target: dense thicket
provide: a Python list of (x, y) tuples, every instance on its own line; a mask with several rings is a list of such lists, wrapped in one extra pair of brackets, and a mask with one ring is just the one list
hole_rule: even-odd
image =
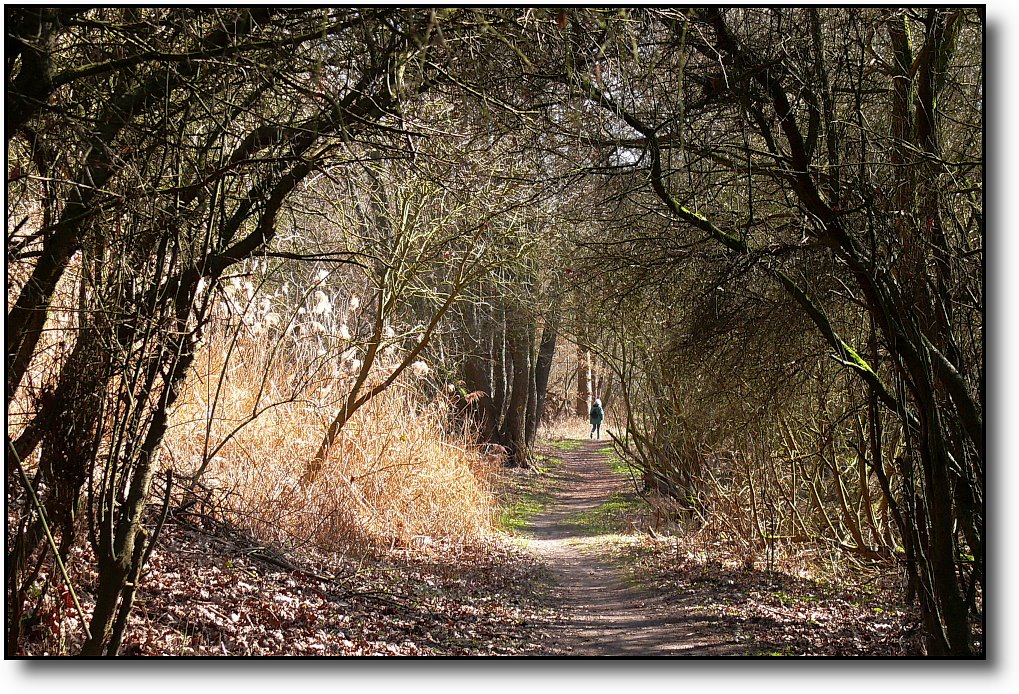
[[(7, 471), (23, 494), (29, 484), (42, 504), (33, 508), (25, 502), (8, 556), (9, 645), (17, 645), (27, 591), (50, 549), (65, 563), (82, 516), (99, 565), (99, 585), (85, 654), (116, 653), (139, 574), (155, 538), (141, 525), (169, 412), (191, 363), (219, 278), (241, 261), (271, 253), (291, 199), (317, 176), (402, 141), (398, 109), (404, 99), (438, 79), (427, 54), (428, 16), (396, 10), (253, 9), (245, 10), (26, 8), (8, 12), (8, 150), (19, 170), (11, 177), (7, 258), (9, 268), (5, 402), (12, 410), (7, 437)], [(360, 262), (346, 253), (331, 260)], [(71, 285), (63, 295), (57, 289), (66, 278)], [(38, 454), (30, 468), (21, 463)]]
[[(174, 467), (159, 460), (168, 420), (210, 322), (227, 305), (239, 332), (298, 326), (313, 340), (278, 357), (330, 366), (349, 380), (299, 484), (313, 484), (348, 419), (422, 360), (435, 366), (430, 387), (452, 402), (450, 421), (525, 466), (543, 414), (552, 366), (566, 352), (578, 370), (567, 382), (579, 415), (599, 395), (625, 415), (616, 445), (682, 513), (759, 551), (780, 541), (829, 546), (863, 561), (901, 565), (907, 595), (920, 606), (930, 654), (968, 654), (984, 608), (982, 81), (983, 18), (967, 9), (783, 8), (592, 10), (351, 8), (239, 9), (30, 7), (6, 9), (8, 198), (6, 358), (8, 533), (6, 585), (8, 652), (16, 652), (25, 626), (38, 616), (40, 575), (56, 586), (77, 542), (87, 537), (99, 570), (85, 654), (116, 654), (158, 524), (143, 512), (160, 497), (164, 511), (199, 480), (174, 485)], [(346, 322), (317, 317), (343, 296)], [(278, 327), (281, 301), (294, 315)]]
[[(675, 495), (695, 501), (692, 485), (703, 476), (704, 446), (733, 446), (734, 425), (746, 423), (758, 449), (756, 464), (769, 469), (772, 456), (818, 464), (804, 474), (783, 475), (786, 496), (829, 494), (843, 520), (821, 528), (797, 518), (793, 502), (780, 525), (757, 529), (764, 537), (824, 535), (857, 555), (899, 557), (926, 623), (930, 653), (970, 653), (970, 621), (982, 613), (984, 448), (983, 415), (981, 149), (981, 28), (979, 15), (962, 10), (768, 9), (690, 10), (634, 16), (625, 41), (597, 15), (572, 17), (576, 71), (567, 82), (585, 99), (587, 131), (617, 169), (604, 199), (617, 201), (611, 241), (588, 240), (593, 267), (610, 269), (641, 298), (629, 326), (652, 346), (618, 363), (631, 391), (630, 440), (623, 445)], [(877, 506), (887, 507), (892, 534), (874, 517)], [(601, 283), (607, 299), (625, 296), (610, 284)], [(817, 479), (822, 469), (834, 478), (832, 488)], [(648, 303), (660, 312), (648, 326)]]

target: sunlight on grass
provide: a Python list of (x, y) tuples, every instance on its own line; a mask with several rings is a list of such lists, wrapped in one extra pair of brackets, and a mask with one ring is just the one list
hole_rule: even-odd
[(613, 446), (609, 445), (598, 450), (601, 455), (605, 456), (612, 471), (620, 475), (630, 478), (640, 478), (643, 473), (638, 469), (622, 459), (616, 452)]
[(557, 481), (551, 473), (564, 464), (560, 458), (539, 454), (534, 454), (534, 468), (527, 470), (512, 470), (506, 472), (505, 479), (506, 488), (503, 494), (503, 500), (497, 523), (504, 530), (513, 534), (522, 533), (530, 524), (533, 518), (549, 506), (555, 491)]
[(297, 364), (279, 358), (272, 342), (246, 339), (231, 343), (231, 336), (213, 333), (183, 388), (166, 440), (168, 454), (182, 476), (203, 470), (203, 481), (227, 518), (264, 540), (284, 547), (310, 545), (334, 551), (353, 546), (403, 546), (440, 539), (468, 543), (491, 532), (497, 512), (492, 485), (503, 461), (478, 449), (468, 432), (449, 433), (443, 401), (426, 398), (411, 373), (357, 411), (341, 432), (320, 475), (307, 487), (300, 479), (348, 389), (350, 377), (336, 372), (325, 358)]
[(500, 526), (507, 531), (514, 533), (519, 533), (529, 526), (531, 519), (547, 507), (547, 500), (535, 495), (519, 499), (501, 513), (499, 520)]
[(628, 492), (613, 492), (605, 502), (593, 508), (572, 514), (566, 519), (567, 523), (574, 524), (582, 527), (587, 534), (603, 535), (626, 532), (629, 526), (628, 519), (639, 509), (640, 499), (633, 494)]
[(581, 440), (573, 439), (563, 439), (549, 442), (549, 445), (554, 448), (561, 451), (568, 452), (574, 451), (582, 447), (583, 443)]

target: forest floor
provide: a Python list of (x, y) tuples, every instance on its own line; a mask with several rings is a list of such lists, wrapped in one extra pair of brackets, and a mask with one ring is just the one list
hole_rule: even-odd
[[(146, 568), (121, 655), (283, 655), (606, 656), (917, 655), (915, 620), (873, 581), (853, 588), (789, 572), (761, 570), (750, 561), (684, 537), (650, 537), (630, 475), (612, 456), (607, 442), (566, 439), (541, 448), (536, 469), (507, 471), (499, 496), (506, 532), (468, 546), (433, 541), (420, 546), (387, 548), (358, 556), (347, 554), (319, 555), (306, 549), (286, 556), (260, 545), (246, 534), (199, 514), (176, 514), (169, 520)], [(58, 609), (29, 625), (22, 656), (75, 654), (80, 646), (83, 629), (67, 599)], [(75, 571), (75, 586), (88, 615), (96, 586), (94, 572)], [(87, 547), (74, 550), (77, 567), (93, 566)]]
[(793, 573), (757, 568), (757, 562), (729, 549), (706, 546), (695, 538), (654, 536), (648, 532), (646, 507), (636, 494), (633, 477), (614, 457), (607, 441), (565, 439), (549, 451), (542, 494), (545, 503), (518, 532), (521, 544), (551, 567), (554, 592), (564, 619), (555, 642), (556, 650), (574, 656), (760, 656), (793, 655), (850, 656), (918, 656), (918, 626), (913, 616), (895, 601), (894, 576), (878, 576), (863, 585), (854, 586), (816, 579), (805, 568)]
[(532, 520), (525, 536), (524, 544), (552, 567), (568, 619), (557, 644), (571, 655), (586, 656), (742, 655), (746, 652), (736, 631), (719, 628), (717, 616), (704, 614), (694, 608), (702, 601), (697, 593), (686, 594), (679, 602), (665, 600), (666, 593), (639, 585), (619, 567), (620, 549), (639, 542), (640, 535), (624, 532), (626, 506), (635, 503), (632, 480), (611, 468), (605, 454), (609, 450), (604, 440), (589, 440), (564, 453), (551, 505)]

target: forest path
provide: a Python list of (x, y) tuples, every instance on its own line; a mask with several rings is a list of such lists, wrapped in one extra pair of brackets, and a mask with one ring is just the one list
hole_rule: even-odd
[(557, 453), (564, 462), (556, 472), (558, 482), (551, 505), (531, 521), (526, 538), (527, 547), (547, 561), (558, 585), (560, 606), (569, 618), (558, 646), (574, 656), (703, 656), (738, 655), (742, 651), (729, 632), (712, 618), (696, 614), (683, 598), (666, 600), (664, 596), (626, 582), (622, 569), (610, 560), (614, 544), (636, 542), (640, 536), (622, 531), (607, 531), (597, 519), (604, 518), (614, 494), (632, 492), (632, 484), (628, 478), (612, 470), (607, 452), (611, 444), (603, 440), (585, 440), (575, 449)]

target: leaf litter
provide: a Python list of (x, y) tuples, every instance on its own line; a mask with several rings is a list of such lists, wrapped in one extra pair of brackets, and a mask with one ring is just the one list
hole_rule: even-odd
[[(434, 540), (423, 545), (374, 550), (361, 556), (320, 553), (305, 547), (289, 558), (238, 538), (236, 532), (219, 523), (205, 528), (179, 519), (168, 523), (147, 566), (120, 653), (129, 656), (564, 656), (572, 651), (562, 640), (564, 627), (572, 619), (550, 562), (500, 533), (468, 544)], [(816, 578), (808, 571), (761, 570), (729, 548), (709, 543), (693, 534), (602, 545), (597, 551), (615, 564), (626, 579), (667, 609), (702, 618), (738, 646), (738, 655), (922, 656), (921, 630), (914, 610), (901, 602), (892, 577), (861, 586)], [(84, 632), (73, 608), (54, 598), (52, 612), (30, 631), (23, 656), (76, 654)], [(73, 549), (72, 577), (88, 619), (97, 585), (88, 546)]]

